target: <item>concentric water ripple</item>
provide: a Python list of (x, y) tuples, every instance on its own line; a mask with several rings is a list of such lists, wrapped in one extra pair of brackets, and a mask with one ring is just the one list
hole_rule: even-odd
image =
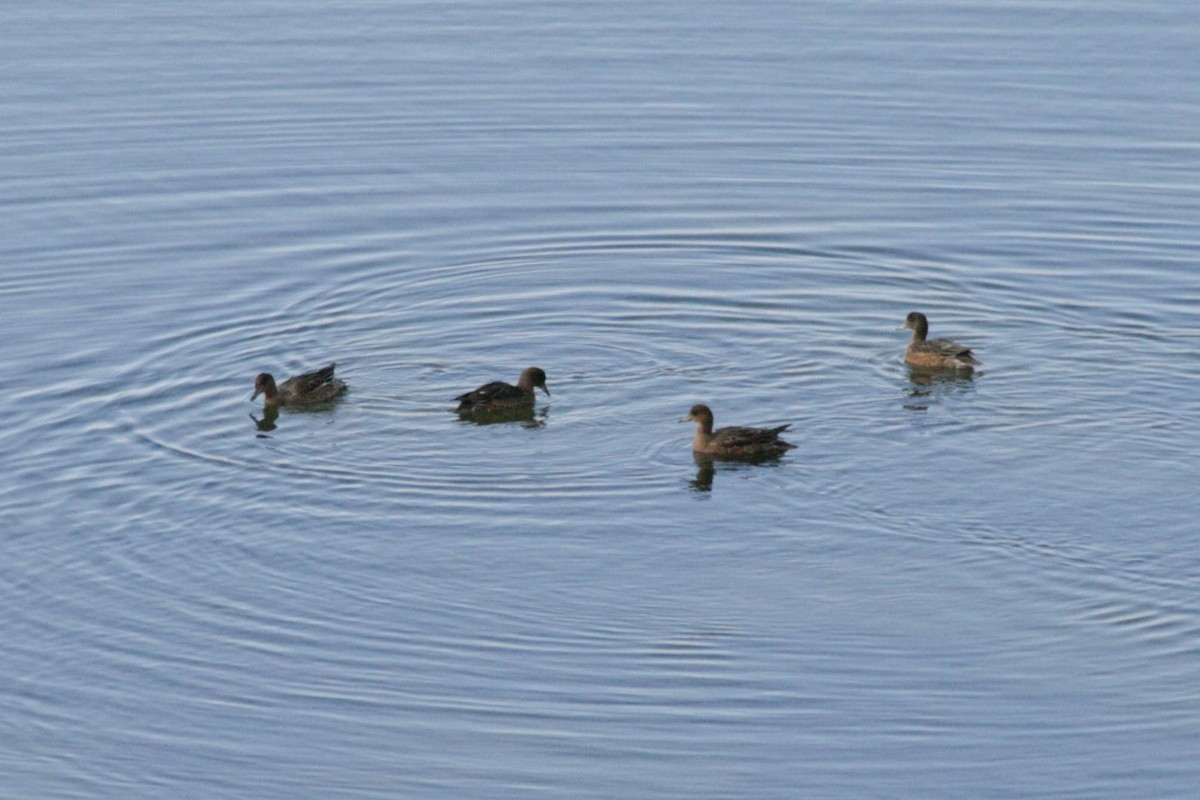
[[(248, 468), (264, 479), (290, 483), (327, 481), (352, 490), (375, 486), (406, 492), (406, 498), (485, 504), (520, 487), (538, 497), (584, 497), (601, 493), (651, 493), (675, 487), (660, 468), (687, 455), (688, 430), (672, 425), (698, 394), (719, 392), (733, 408), (748, 385), (763, 397), (794, 392), (794, 384), (815, 380), (812, 355), (788, 353), (802, 296), (781, 290), (786, 269), (779, 263), (756, 284), (724, 292), (696, 291), (676, 264), (740, 258), (779, 248), (705, 250), (703, 241), (682, 246), (672, 238), (636, 243), (622, 238), (614, 248), (559, 242), (494, 260), (432, 270), (387, 268), (378, 257), (356, 270), (335, 269), (317, 292), (298, 274), (293, 286), (280, 281), (246, 299), (228, 319), (169, 330), (148, 340), (145, 350), (109, 382), (123, 388), (90, 414), (106, 417), (136, 445), (176, 458), (207, 461), (210, 467)], [(239, 429), (250, 434), (255, 407), (245, 401), (255, 369), (287, 374), (336, 359), (353, 389), (338, 406), (324, 413), (283, 413), (255, 459), (253, 450), (231, 445)], [(462, 426), (449, 412), (454, 394), (490, 379), (509, 379), (528, 363), (545, 364), (554, 394), (539, 411), (539, 431), (516, 426)], [(516, 448), (536, 446), (536, 466), (520, 460), (516, 449), (480, 459), (474, 449)], [(356, 433), (355, 426), (380, 434), (345, 451), (336, 446), (339, 437)], [(654, 278), (635, 283), (628, 271), (642, 272), (648, 256), (668, 263)], [(289, 426), (328, 427), (321, 442), (309, 436), (285, 439)], [(315, 355), (280, 362), (274, 351), (279, 341)], [(552, 438), (556, 424), (578, 426), (581, 439)], [(777, 346), (764, 347), (753, 329), (762, 330)], [(791, 399), (772, 416), (796, 411)], [(746, 352), (771, 351), (754, 361)]]

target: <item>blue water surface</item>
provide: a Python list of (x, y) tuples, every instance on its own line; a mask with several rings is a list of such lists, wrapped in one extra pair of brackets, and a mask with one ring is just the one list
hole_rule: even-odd
[[(0, 796), (8, 798), (1193, 798), (1200, 781), (1200, 431), (1200, 47), (1200, 15), (1191, 2), (460, 2), (47, 2), (0, 6), (0, 371), (0, 688)], [(695, 461), (684, 413), (707, 402), (720, 424), (791, 425), (792, 452), (765, 465)], [(452, 413), (456, 394), (540, 365), (552, 392), (527, 419), (483, 426)], [(335, 361), (351, 390), (333, 407), (268, 416), (250, 398), (257, 372), (288, 376)], [(901, 360), (912, 309), (983, 361), (972, 374), (913, 374)]]

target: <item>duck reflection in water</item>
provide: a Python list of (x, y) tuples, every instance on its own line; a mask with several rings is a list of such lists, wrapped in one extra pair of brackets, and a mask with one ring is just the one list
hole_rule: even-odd
[(727, 474), (745, 470), (778, 467), (783, 463), (779, 455), (754, 458), (750, 459), (718, 459), (703, 453), (693, 452), (693, 459), (697, 468), (695, 477), (687, 482), (689, 489), (697, 493), (708, 493), (712, 491), (715, 478), (718, 473)]
[(248, 415), (254, 422), (258, 431), (266, 433), (276, 430), (276, 422), (280, 413), (278, 405), (265, 405), (263, 409), (263, 417), (260, 419), (256, 417), (252, 413)]
[(933, 403), (941, 398), (958, 394), (963, 394), (974, 391), (974, 370), (949, 370), (945, 369), (933, 370), (909, 366), (909, 385), (906, 389), (904, 407), (909, 410), (924, 411)]
[[(265, 434), (276, 430), (281, 411), (279, 405), (264, 405), (261, 418), (257, 417), (252, 413), (248, 416), (253, 420), (261, 438)], [(333, 410), (337, 403), (336, 399), (330, 401), (302, 406), (288, 407), (285, 413), (289, 415), (304, 414), (325, 414)]]
[(461, 423), (472, 425), (485, 426), (500, 424), (519, 423), (526, 428), (540, 428), (545, 426), (549, 415), (549, 405), (536, 409), (532, 406), (501, 408), (488, 411), (456, 412)]
[(709, 456), (693, 452), (693, 459), (698, 467), (695, 478), (689, 482), (690, 487), (696, 492), (711, 492), (716, 471), (714, 459)]

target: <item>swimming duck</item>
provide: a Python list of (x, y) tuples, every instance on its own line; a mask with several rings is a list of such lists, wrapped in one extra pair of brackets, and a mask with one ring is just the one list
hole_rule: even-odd
[(516, 386), (499, 381), (489, 383), (455, 398), (459, 403), (456, 411), (460, 414), (481, 414), (514, 411), (532, 407), (535, 401), (534, 388), (539, 388), (549, 396), (550, 392), (546, 385), (546, 374), (541, 368), (529, 367), (522, 372)]
[(778, 438), (779, 434), (789, 428), (788, 424), (772, 428), (730, 427), (713, 430), (714, 418), (711, 409), (702, 403), (693, 406), (683, 421), (694, 421), (698, 425), (692, 448), (697, 453), (717, 458), (738, 459), (763, 459), (777, 457), (796, 446)]
[(328, 401), (334, 398), (347, 388), (343, 381), (333, 376), (337, 364), (331, 364), (324, 368), (289, 378), (277, 386), (273, 376), (268, 373), (261, 373), (256, 377), (254, 394), (251, 399), (256, 399), (260, 393), (264, 395), (264, 406), (295, 405), (312, 404)]
[(924, 314), (916, 311), (909, 313), (902, 327), (913, 330), (913, 336), (905, 351), (905, 361), (912, 366), (922, 368), (967, 368), (981, 364), (973, 356), (970, 348), (948, 339), (927, 339), (928, 329), (928, 320)]

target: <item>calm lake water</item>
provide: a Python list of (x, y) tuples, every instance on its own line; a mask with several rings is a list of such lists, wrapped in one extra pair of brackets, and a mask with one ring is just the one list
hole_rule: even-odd
[[(72, 3), (53, 0), (0, 6), (0, 313), (6, 386), (0, 412), (0, 796), (7, 798), (1191, 798), (1200, 784), (1200, 227), (1200, 14), (1193, 0), (1154, 2), (342, 2)], [(720, 424), (791, 424), (796, 450), (768, 465), (697, 464), (682, 416), (697, 401), (711, 404)], [(541, 365), (553, 393), (527, 421), (477, 426), (452, 414), (454, 395)], [(352, 389), (335, 407), (266, 419), (250, 398), (256, 373), (294, 374), (333, 361)], [(908, 311), (928, 313), (933, 333), (970, 344), (984, 364), (971, 376), (912, 376), (902, 360)]]

